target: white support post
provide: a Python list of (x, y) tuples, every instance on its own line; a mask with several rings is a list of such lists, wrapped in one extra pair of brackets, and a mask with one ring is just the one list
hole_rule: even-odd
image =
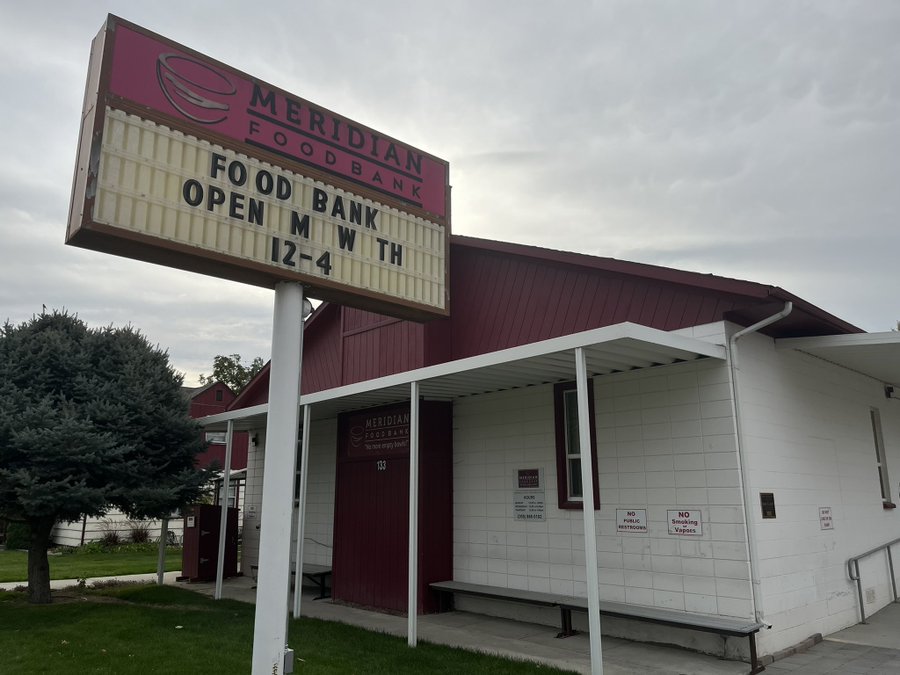
[(418, 577), (418, 484), (419, 442), (419, 389), (418, 382), (410, 382), (410, 420), (409, 425), (410, 447), (409, 472), (409, 540), (408, 563), (408, 645), (414, 648), (417, 644), (417, 599)]
[(577, 347), (575, 353), (577, 400), (579, 428), (579, 441), (583, 499), (583, 513), (586, 579), (588, 602), (589, 632), (592, 675), (602, 675), (603, 671), (600, 627), (599, 582), (595, 524), (593, 467), (590, 434), (590, 415), (586, 361), (583, 347)]
[(296, 532), (297, 534), (295, 554), (295, 580), (293, 610), (293, 618), (299, 618), (301, 611), (302, 581), (302, 573), (304, 550), (305, 513), (306, 509), (309, 447), (311, 416), (310, 406), (306, 404), (303, 408), (303, 419), (301, 448), (300, 471), (301, 477), (300, 482)]
[(223, 494), (220, 503), (220, 520), (215, 588), (214, 599), (221, 599), (224, 567), (228, 508), (228, 495), (230, 484), (234, 424), (233, 420), (227, 420), (225, 462), (222, 488)]
[(168, 517), (161, 519), (160, 535), (158, 545), (157, 581), (158, 585), (164, 585), (165, 564), (168, 527)]
[(275, 288), (274, 313), (262, 503), (258, 578), (252, 658), (252, 675), (280, 675), (284, 674), (290, 583), (290, 542), (293, 506), (293, 494), (299, 414), (303, 305), (303, 286), (293, 282), (279, 282)]

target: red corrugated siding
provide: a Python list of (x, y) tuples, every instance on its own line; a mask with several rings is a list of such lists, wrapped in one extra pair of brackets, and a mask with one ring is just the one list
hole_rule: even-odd
[[(790, 295), (778, 288), (743, 281), (583, 255), (461, 237), (451, 238), (450, 273), (451, 317), (420, 324), (352, 308), (328, 305), (320, 309), (306, 334), (302, 391), (309, 393), (434, 364), (627, 321), (667, 331), (727, 319), (752, 323)], [(858, 330), (795, 297), (795, 313), (777, 326), (786, 335), (824, 334)], [(267, 400), (266, 372), (254, 384), (252, 393), (243, 393), (232, 407), (243, 407)]]
[(316, 317), (315, 323), (304, 333), (304, 350), (302, 366), (301, 390), (304, 394), (335, 387), (341, 385), (341, 306), (333, 305), (323, 308), (323, 315)]
[(422, 324), (390, 318), (345, 307), (342, 336), (343, 348), (341, 384), (348, 384), (418, 368), (424, 366), (424, 328)]
[[(190, 403), (190, 416), (194, 418), (198, 418), (214, 414), (225, 411), (230, 403), (234, 400), (235, 395), (228, 386), (219, 382), (192, 397)], [(221, 392), (221, 400), (216, 401), (216, 391)]]
[(460, 247), (452, 252), (451, 295), (453, 305), (451, 358), (456, 359), (622, 322), (628, 321), (663, 330), (672, 330), (697, 324), (721, 320), (723, 313), (736, 307), (743, 298), (717, 291), (575, 266), (467, 247)]
[[(234, 433), (232, 448), (232, 457), (231, 466), (232, 470), (238, 470), (247, 468), (247, 463), (249, 440), (249, 433), (241, 430)], [(207, 450), (197, 456), (195, 462), (198, 467), (209, 467), (213, 461), (220, 468), (224, 467), (226, 450), (225, 445), (216, 444), (208, 446)]]
[(266, 403), (268, 399), (269, 378), (270, 364), (267, 364), (237, 397), (229, 409), (238, 409), (250, 407)]

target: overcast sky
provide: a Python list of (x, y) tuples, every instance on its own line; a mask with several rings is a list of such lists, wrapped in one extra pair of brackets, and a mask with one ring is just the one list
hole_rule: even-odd
[(114, 2), (37, 1), (0, 3), (0, 318), (19, 323), (46, 306), (74, 311), (92, 325), (131, 323), (169, 351), (172, 363), (192, 385), (217, 353), (269, 357), (273, 292), (66, 246), (64, 238), (90, 43), (109, 11), (322, 106), (449, 161), (454, 232), (463, 234), (668, 266), (779, 286), (870, 332), (890, 330), (900, 318), (900, 2), (676, 1), (666, 2), (303, 0), (255, 2)]

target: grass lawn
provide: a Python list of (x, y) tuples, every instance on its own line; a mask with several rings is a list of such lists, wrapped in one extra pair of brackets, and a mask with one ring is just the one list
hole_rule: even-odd
[[(169, 586), (135, 585), (74, 592), (48, 606), (29, 605), (22, 593), (0, 592), (0, 670), (18, 673), (164, 673), (168, 675), (216, 673), (249, 673), (251, 663), (254, 605), (226, 600), (217, 601), (189, 590)], [(347, 625), (303, 618), (289, 623), (289, 643), (297, 653), (296, 674), (358, 673), (368, 675), (407, 673), (479, 673), (504, 674), (566, 672), (547, 667), (512, 661), (425, 643), (411, 650), (404, 639), (375, 633)]]
[[(142, 550), (128, 550), (105, 552), (77, 552), (49, 556), (50, 575), (52, 579), (72, 579), (156, 572), (158, 553), (155, 544), (144, 546)], [(27, 551), (0, 551), (0, 582), (27, 581)], [(169, 548), (166, 557), (166, 571), (180, 570), (182, 563), (180, 548)]]

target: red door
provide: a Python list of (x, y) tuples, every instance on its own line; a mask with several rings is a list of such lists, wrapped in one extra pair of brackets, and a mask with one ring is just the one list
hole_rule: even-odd
[[(365, 606), (400, 612), (407, 611), (408, 566), (409, 404), (342, 415), (339, 423), (332, 594), (335, 599)], [(452, 508), (451, 417), (449, 404), (421, 404), (420, 461), (419, 611), (433, 611), (437, 609), (428, 589), (428, 583), (451, 578), (452, 571)], [(439, 485), (432, 479), (440, 475)]]

